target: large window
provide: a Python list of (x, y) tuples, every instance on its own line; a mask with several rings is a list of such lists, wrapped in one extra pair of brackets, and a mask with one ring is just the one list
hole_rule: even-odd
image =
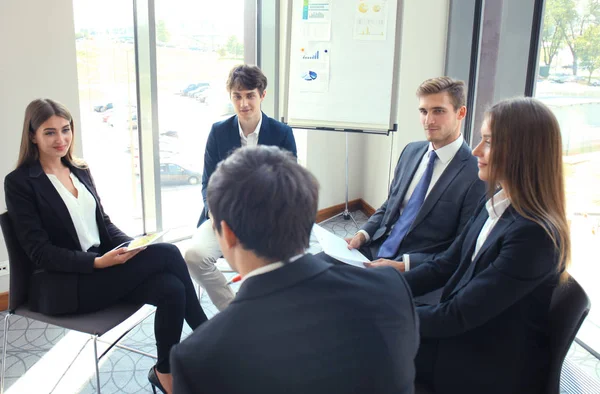
[(233, 65), (244, 63), (244, 0), (224, 0), (216, 2), (179, 0), (156, 0), (157, 81), (158, 90), (159, 150), (161, 170), (161, 198), (163, 227), (170, 229), (170, 237), (177, 238), (190, 234), (197, 224), (203, 205), (201, 186), (205, 145), (212, 123), (226, 118), (234, 114), (225, 86), (229, 70)]
[(133, 235), (143, 233), (141, 195), (139, 180), (139, 158), (134, 149), (138, 140), (137, 131), (136, 84), (133, 19), (133, 1), (110, 0), (99, 2), (88, 0), (74, 0), (74, 8), (78, 74), (81, 117), (79, 128), (81, 132), (84, 158), (90, 167), (104, 207), (111, 219), (125, 232)]
[[(154, 54), (144, 58), (136, 56), (133, 0), (109, 0), (99, 3), (88, 0), (74, 0), (84, 159), (90, 164), (105, 209), (113, 221), (127, 233), (134, 235), (154, 227), (143, 210), (156, 212), (163, 229), (169, 229), (169, 240), (189, 236), (195, 227), (203, 207), (201, 183), (205, 145), (212, 123), (230, 117), (234, 113), (225, 88), (228, 72), (233, 65), (244, 62), (244, 0), (222, 0), (217, 2), (204, 0), (156, 0), (148, 2), (154, 17), (154, 33), (147, 26), (144, 35), (154, 34), (156, 45)], [(139, 101), (148, 102), (149, 98), (137, 96), (148, 94), (146, 74), (140, 85), (145, 89), (137, 89), (136, 81), (145, 70), (157, 70), (148, 77), (156, 83), (157, 116), (145, 114), (150, 106), (138, 105)], [(160, 185), (160, 198), (142, 198), (142, 182)], [(158, 133), (158, 146), (140, 154), (140, 142)], [(148, 174), (140, 161), (153, 161), (159, 170)], [(157, 119), (151, 124), (140, 122), (138, 131), (138, 115), (142, 119)], [(144, 28), (143, 16), (139, 15), (137, 29)], [(143, 63), (156, 61), (156, 67)]]
[[(600, 277), (600, 265), (597, 260), (600, 240), (600, 2), (596, 0), (546, 0), (539, 57), (539, 74), (534, 95), (551, 107), (558, 119), (562, 130), (568, 213), (571, 229), (572, 251), (572, 264), (569, 271), (585, 289), (595, 306), (600, 305), (600, 289), (597, 284)], [(582, 331), (589, 346), (600, 352), (600, 317), (600, 308), (593, 308)]]

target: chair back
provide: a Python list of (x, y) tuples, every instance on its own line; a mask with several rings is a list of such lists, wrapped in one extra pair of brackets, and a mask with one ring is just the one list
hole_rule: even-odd
[(28, 296), (30, 280), (33, 270), (33, 264), (22, 248), (16, 237), (10, 217), (8, 216), (8, 212), (0, 213), (0, 224), (5, 241), (9, 259), (10, 274), (9, 285), (9, 311), (13, 311), (18, 307), (24, 304), (28, 301)]
[(556, 287), (553, 293), (549, 311), (551, 359), (546, 392), (556, 394), (560, 393), (560, 379), (563, 362), (570, 347), (579, 329), (589, 312), (591, 305), (589, 298), (583, 289), (574, 278), (569, 275), (566, 282)]

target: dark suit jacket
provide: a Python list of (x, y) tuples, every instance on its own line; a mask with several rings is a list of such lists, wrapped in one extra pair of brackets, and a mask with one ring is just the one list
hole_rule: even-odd
[[(207, 142), (204, 159), (204, 167), (202, 179), (202, 194), (204, 203), (204, 207), (197, 225), (198, 227), (208, 218), (207, 201), (207, 188), (210, 177), (215, 170), (218, 163), (225, 159), (236, 149), (241, 147), (241, 140), (239, 132), (238, 119), (237, 114), (227, 119), (213, 124)], [(290, 127), (269, 117), (262, 113), (262, 123), (259, 133), (258, 144), (276, 146), (287, 150), (297, 157), (296, 145), (292, 130)]]
[[(33, 164), (21, 166), (6, 176), (4, 182), (6, 202), (9, 216), (12, 222), (18, 239), (25, 252), (33, 263), (29, 297), (30, 306), (33, 310), (48, 314), (74, 313), (78, 308), (77, 289), (79, 274), (92, 274), (94, 261), (98, 254), (82, 251), (74, 225), (66, 205), (52, 183), (44, 173), (38, 161)], [(131, 239), (117, 228), (103, 210), (89, 170), (69, 166), (72, 172), (91, 193), (94, 197), (97, 205), (96, 216), (101, 243), (100, 248), (102, 254), (124, 242)]]
[(414, 381), (414, 359), (418, 344), (417, 325), (409, 289), (395, 269), (367, 270), (349, 266), (335, 266), (324, 262), (311, 255), (307, 255), (276, 270), (247, 279), (242, 285), (235, 299), (226, 309), (201, 326), (183, 342), (171, 350), (171, 364), (174, 380), (174, 392), (178, 394), (193, 393), (217, 394), (226, 393), (294, 394), (399, 393), (412, 393)]
[[(485, 193), (485, 185), (478, 177), (477, 161), (467, 144), (463, 144), (446, 168), (426, 198), (414, 221), (400, 245), (395, 261), (401, 259), (403, 254), (410, 254), (411, 269), (425, 261), (434, 258), (436, 254), (445, 251), (460, 233), (472, 215), (479, 201)], [(388, 198), (362, 228), (369, 234), (370, 240), (366, 247), (372, 246), (371, 255), (375, 258), (379, 248), (391, 228), (400, 217), (400, 207), (414, 175), (428, 147), (429, 142), (421, 141), (408, 144), (403, 151), (396, 167)]]
[(403, 274), (416, 297), (445, 284), (439, 305), (417, 307), (422, 341), (438, 341), (437, 358), (433, 361), (435, 393), (539, 393), (546, 379), (549, 356), (547, 328), (548, 324), (548, 311), (553, 290), (558, 282), (558, 253), (551, 240), (541, 226), (521, 216), (511, 206), (506, 210), (490, 233), (473, 261), (472, 256), (479, 233), (488, 217), (483, 203), (469, 224), (448, 250), (433, 260)]

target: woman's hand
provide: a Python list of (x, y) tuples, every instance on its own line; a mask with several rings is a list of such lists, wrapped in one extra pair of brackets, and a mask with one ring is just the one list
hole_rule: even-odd
[(137, 250), (131, 252), (127, 252), (127, 248), (123, 247), (118, 249), (112, 250), (106, 253), (100, 257), (96, 257), (94, 263), (94, 268), (100, 269), (110, 267), (116, 265), (123, 264), (135, 256), (146, 248), (141, 248)]

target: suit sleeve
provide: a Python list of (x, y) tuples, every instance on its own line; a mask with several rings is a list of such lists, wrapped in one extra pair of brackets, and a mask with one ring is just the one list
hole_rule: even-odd
[[(460, 220), (456, 232), (456, 236), (459, 236), (463, 231), (479, 205), (486, 200), (485, 193), (485, 183), (478, 178), (476, 178), (469, 187), (460, 209)], [(435, 259), (440, 253), (410, 253), (410, 263), (411, 269), (415, 268), (427, 261)]]
[(411, 267), (410, 271), (404, 273), (403, 275), (409, 285), (414, 296), (420, 296), (443, 287), (454, 273), (460, 264), (462, 247), (465, 239), (470, 227), (478, 215), (485, 206), (485, 201), (483, 198), (481, 203), (477, 208), (469, 221), (459, 236), (453, 242), (448, 249), (444, 252), (437, 254), (435, 259), (429, 260), (413, 268), (412, 265), (412, 253), (411, 256)]
[(94, 261), (98, 254), (63, 248), (53, 245), (50, 241), (47, 231), (43, 226), (38, 207), (31, 187), (13, 173), (6, 177), (4, 182), (7, 210), (15, 231), (15, 235), (24, 251), (34, 265), (34, 269), (44, 269), (48, 271), (79, 273), (93, 273)]
[(99, 208), (102, 215), (104, 224), (110, 237), (113, 242), (109, 249), (111, 249), (125, 242), (134, 239), (123, 232), (114, 224), (112, 222), (109, 216), (105, 212), (101, 204), (100, 198), (96, 188), (94, 180), (89, 169), (86, 172), (90, 179), (91, 184), (95, 195), (97, 199), (100, 204)]
[(384, 203), (375, 212), (369, 219), (369, 220), (360, 228), (368, 233), (370, 238), (372, 238), (376, 231), (380, 228), (382, 224), (383, 218), (386, 212), (388, 203), (391, 196), (392, 191), (394, 187), (399, 181), (402, 174), (400, 174), (400, 163), (406, 151), (406, 146), (402, 152), (399, 158), (395, 171), (394, 177), (389, 189), (388, 193), (388, 197)]
[(173, 394), (192, 394), (191, 387), (189, 383), (189, 378), (186, 373), (185, 368), (185, 363), (181, 362), (178, 349), (179, 345), (175, 345), (172, 349), (170, 355), (170, 360), (171, 370), (173, 377)]
[(551, 275), (556, 273), (558, 260), (556, 250), (551, 240), (541, 226), (530, 222), (507, 233), (498, 255), (490, 265), (475, 277), (453, 297), (447, 301), (434, 306), (424, 306), (416, 308), (421, 324), (421, 333), (423, 337), (436, 338), (455, 336), (481, 326), (515, 304), (538, 286)]
[(215, 170), (217, 165), (219, 161), (218, 146), (216, 139), (216, 133), (214, 124), (209, 134), (205, 151), (204, 160), (204, 166), (202, 180), (202, 194), (204, 205), (205, 214), (208, 210), (207, 205), (207, 188), (209, 180), (211, 176)]
[(286, 127), (286, 132), (285, 139), (284, 139), (282, 147), (290, 152), (297, 158), (297, 150), (295, 140), (292, 129), (290, 127)]
[(479, 205), (483, 203), (487, 200), (485, 194), (486, 189), (485, 183), (476, 177), (470, 186), (468, 191), (465, 197), (461, 208), (460, 219), (459, 225), (457, 229), (457, 235), (462, 232)]

